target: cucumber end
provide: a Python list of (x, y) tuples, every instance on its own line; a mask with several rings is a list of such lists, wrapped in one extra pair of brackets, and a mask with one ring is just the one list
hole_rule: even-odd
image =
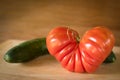
[(4, 60), (7, 62), (11, 62), (11, 60), (9, 56), (10, 55), (4, 55)]
[(107, 57), (103, 63), (112, 63), (116, 61), (116, 57), (113, 51), (112, 51), (108, 57)]

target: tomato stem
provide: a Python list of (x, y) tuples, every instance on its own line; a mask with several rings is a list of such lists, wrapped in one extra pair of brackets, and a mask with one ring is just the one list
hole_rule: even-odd
[(69, 32), (70, 28), (69, 26), (67, 29), (67, 34), (69, 41), (70, 39)]
[(80, 41), (80, 37), (78, 36), (76, 36), (76, 40), (78, 44)]

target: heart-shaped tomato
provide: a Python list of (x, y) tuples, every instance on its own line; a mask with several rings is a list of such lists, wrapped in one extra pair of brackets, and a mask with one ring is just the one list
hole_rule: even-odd
[(115, 41), (115, 39), (113, 33), (108, 29), (104, 27), (99, 26), (87, 31), (80, 40), (79, 38), (79, 34), (74, 30), (67, 27), (59, 27), (55, 28), (49, 32), (49, 33), (46, 39), (47, 48), (51, 55), (55, 56), (56, 59), (60, 62), (63, 67), (70, 71), (79, 72), (87, 72), (89, 73), (94, 72), (105, 59), (110, 53), (114, 45)]

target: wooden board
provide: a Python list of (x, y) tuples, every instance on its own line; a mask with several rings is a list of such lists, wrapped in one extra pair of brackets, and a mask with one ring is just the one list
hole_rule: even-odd
[(98, 80), (120, 80), (120, 51), (120, 47), (114, 47), (113, 51), (114, 51), (117, 57), (117, 59), (115, 63), (107, 64), (102, 64), (96, 72), (91, 74), (85, 73), (76, 73), (70, 72), (63, 68), (61, 66), (52, 56), (48, 55), (37, 58), (29, 62), (25, 63), (20, 63), (16, 64), (16, 63), (13, 64), (5, 62), (3, 59), (4, 54), (11, 48), (16, 45), (22, 42), (23, 41), (15, 40), (9, 40), (1, 44), (0, 45), (0, 80), (31, 80), (93, 80), (97, 79)]

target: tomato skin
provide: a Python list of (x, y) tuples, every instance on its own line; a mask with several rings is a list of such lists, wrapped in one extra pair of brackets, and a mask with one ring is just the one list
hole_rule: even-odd
[(46, 40), (46, 42), (48, 50), (50, 53), (52, 55), (60, 62), (63, 67), (70, 71), (80, 72), (84, 72), (84, 70), (81, 60), (81, 54), (79, 50), (79, 44), (76, 39), (78, 36), (79, 38), (79, 34), (75, 31), (69, 28), (65, 27), (58, 27), (56, 28), (51, 31), (50, 32), (47, 37)]
[(103, 61), (104, 61), (111, 51), (114, 45), (115, 41), (115, 39), (113, 33), (108, 29), (104, 27), (96, 27), (86, 32), (83, 36), (81, 40), (79, 45), (81, 52), (82, 56), (82, 60), (84, 68), (85, 68), (86, 72), (91, 73), (95, 71)]
[(52, 55), (60, 62), (63, 67), (70, 71), (77, 72), (86, 72), (90, 73), (94, 72), (105, 59), (109, 54), (114, 46), (115, 40), (114, 36), (110, 30), (104, 27), (99, 26), (87, 31), (83, 36), (79, 42), (78, 43), (79, 34), (74, 30), (67, 27), (60, 27), (62, 26), (55, 28), (49, 32), (49, 33), (46, 39), (46, 42), (48, 50), (50, 53)]
[[(75, 31), (66, 27), (58, 27), (54, 29), (48, 34), (46, 41), (49, 52), (53, 55), (54, 55), (68, 45), (73, 44), (77, 43), (76, 42), (76, 38), (75, 37), (78, 36), (78, 33)], [(73, 35), (74, 32), (74, 36)]]

